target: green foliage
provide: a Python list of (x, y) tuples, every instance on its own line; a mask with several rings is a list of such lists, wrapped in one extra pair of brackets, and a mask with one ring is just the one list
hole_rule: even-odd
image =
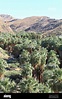
[(21, 82), (20, 80), (19, 86), (21, 93), (51, 93), (51, 89), (43, 84), (41, 83), (39, 84), (37, 80), (31, 77), (27, 79), (23, 78)]
[(1, 57), (0, 58), (0, 91), (5, 92), (28, 93), (47, 93), (62, 92), (62, 37), (58, 36), (53, 36), (42, 38), (42, 35), (38, 33), (29, 33), (22, 31), (23, 32), (13, 34), (7, 33), (0, 33), (0, 56), (2, 56), (2, 54), (6, 57), (6, 54), (8, 57), (6, 58)]
[[(38, 50), (34, 50), (31, 55), (31, 63), (34, 65), (39, 64), (37, 65), (42, 65), (46, 63), (47, 55), (47, 50), (44, 48), (42, 48)], [(33, 60), (34, 60), (34, 61), (33, 62)]]
[(8, 67), (8, 66), (7, 62), (3, 59), (0, 59), (0, 73), (3, 73), (6, 67)]
[(49, 84), (47, 83), (48, 79), (52, 78), (53, 74), (52, 70), (45, 70), (43, 73), (43, 82)]
[(39, 93), (51, 93), (52, 91), (50, 90), (52, 89), (47, 86), (41, 83), (39, 85)]
[(13, 93), (11, 92), (15, 89), (15, 85), (16, 85), (14, 81), (10, 81), (10, 79), (9, 78), (5, 78), (2, 80), (0, 80), (0, 90), (4, 92), (5, 93)]
[(29, 62), (30, 60), (30, 53), (26, 50), (23, 49), (23, 50), (19, 56), (19, 62), (22, 64), (26, 63), (24, 62)]
[(33, 78), (31, 77), (27, 79), (23, 78), (22, 81), (20, 81), (19, 85), (21, 93), (38, 93), (39, 91), (38, 86), (39, 88), (38, 81), (37, 81)]
[(48, 54), (48, 58), (46, 68), (48, 69), (52, 69), (59, 68), (60, 63), (58, 57), (58, 56), (54, 50), (50, 50)]
[(22, 77), (29, 78), (27, 77), (32, 77), (32, 73), (33, 69), (32, 65), (28, 62), (26, 63), (21, 66), (22, 70), (21, 76), (22, 75), (24, 76)]
[(53, 70), (52, 71), (50, 70), (45, 70), (43, 74), (43, 80), (46, 85), (50, 86), (51, 89), (55, 91), (62, 91), (62, 69), (57, 69)]

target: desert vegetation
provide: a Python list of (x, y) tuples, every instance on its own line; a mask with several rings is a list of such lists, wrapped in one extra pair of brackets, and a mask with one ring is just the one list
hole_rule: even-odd
[(62, 35), (52, 35), (47, 37), (47, 36), (43, 38), (42, 34), (38, 33), (31, 33), (23, 32), (24, 31), (17, 33), (13, 34), (9, 33), (0, 33), (0, 93), (10, 93), (8, 92), (15, 93), (62, 93)]

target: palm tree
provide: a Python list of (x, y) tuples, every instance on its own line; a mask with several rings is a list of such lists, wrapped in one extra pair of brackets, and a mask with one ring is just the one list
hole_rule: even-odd
[[(41, 48), (38, 52), (38, 50), (34, 50), (34, 52), (32, 52), (31, 57), (31, 62), (34, 68), (35, 68), (34, 71), (34, 76), (35, 74), (37, 79), (38, 77), (39, 82), (41, 82), (42, 76), (43, 75), (41, 75), (44, 69), (45, 63), (46, 65), (47, 54), (47, 50), (45, 48)], [(34, 61), (33, 62), (33, 60), (34, 60)]]
[(58, 52), (61, 60), (62, 60), (62, 43), (58, 48)]
[(53, 71), (51, 70), (45, 70), (42, 75), (43, 76), (43, 80), (44, 84), (48, 85), (48, 83), (47, 83), (49, 79), (51, 79), (53, 76)]
[(60, 92), (61, 90), (62, 92), (62, 69), (58, 68), (60, 69), (57, 68), (53, 70), (45, 70), (43, 73), (43, 81), (45, 84), (46, 85), (50, 87), (52, 91), (54, 91), (56, 93)]
[(0, 77), (4, 77), (2, 75), (4, 74), (5, 68), (9, 65), (7, 63), (4, 59), (0, 59)]
[(51, 36), (49, 37), (45, 37), (47, 38), (43, 39), (41, 45), (46, 48), (49, 50), (47, 51), (53, 50), (58, 51), (58, 48), (60, 44), (60, 38), (59, 40), (58, 36)]
[(36, 48), (37, 44), (37, 41), (35, 40), (31, 40), (31, 42), (29, 42), (29, 43), (26, 47), (29, 52), (32, 53), (32, 51)]
[(38, 89), (39, 86), (38, 81), (32, 77), (30, 77), (26, 79), (24, 77), (19, 83), (20, 92), (23, 93), (38, 93), (39, 91), (39, 87)]
[(39, 85), (39, 93), (51, 93), (52, 92), (50, 87), (45, 85), (44, 83), (42, 84), (41, 82)]
[(14, 57), (18, 58), (20, 53), (21, 53), (21, 51), (23, 48), (23, 43), (21, 44), (16, 44), (13, 48), (12, 55), (13, 53)]
[(2, 80), (0, 80), (0, 90), (5, 93), (10, 93), (8, 92), (12, 93), (14, 90), (16, 86), (15, 82), (10, 80), (9, 78), (5, 78)]
[(59, 64), (60, 64), (58, 57), (56, 54), (57, 53), (53, 50), (50, 50), (49, 54), (48, 52), (48, 58), (46, 68), (49, 69), (59, 68)]
[(30, 78), (25, 79), (27, 78), (24, 78), (20, 81), (18, 85), (19, 89), (18, 91), (22, 93), (51, 93), (51, 88), (48, 88), (50, 87), (43, 85), (45, 84), (40, 83), (40, 85), (37, 80), (32, 77), (28, 77)]
[(25, 62), (29, 62), (30, 60), (30, 53), (26, 50), (23, 49), (23, 50), (19, 56), (19, 60), (20, 64), (24, 64)]
[(52, 72), (54, 73), (53, 79), (53, 83), (52, 88), (54, 91), (54, 92), (58, 92), (57, 93), (61, 91), (62, 91), (62, 69), (56, 69)]
[(32, 73), (33, 69), (32, 65), (28, 62), (24, 63), (26, 64), (21, 65), (22, 71), (21, 75), (23, 76), (21, 77), (28, 79), (26, 78), (32, 77)]

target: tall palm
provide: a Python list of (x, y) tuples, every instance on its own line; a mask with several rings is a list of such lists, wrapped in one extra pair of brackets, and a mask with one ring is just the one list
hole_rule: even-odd
[(34, 50), (34, 51), (31, 56), (31, 62), (34, 68), (35, 68), (34, 73), (35, 76), (35, 73), (38, 79), (40, 83), (41, 81), (40, 80), (42, 79), (42, 75), (41, 75), (44, 69), (45, 63), (46, 65), (47, 54), (47, 50), (45, 48), (41, 48), (38, 52), (38, 50)]

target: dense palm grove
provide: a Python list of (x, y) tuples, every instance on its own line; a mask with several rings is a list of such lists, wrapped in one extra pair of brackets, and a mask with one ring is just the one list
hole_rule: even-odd
[(14, 34), (4, 33), (0, 33), (0, 53), (3, 53), (2, 50), (5, 51), (4, 57), (6, 53), (9, 57), (8, 58), (2, 57), (0, 57), (0, 93), (33, 93), (62, 93), (62, 36), (52, 36), (43, 38), (41, 34), (31, 33), (22, 32)]

